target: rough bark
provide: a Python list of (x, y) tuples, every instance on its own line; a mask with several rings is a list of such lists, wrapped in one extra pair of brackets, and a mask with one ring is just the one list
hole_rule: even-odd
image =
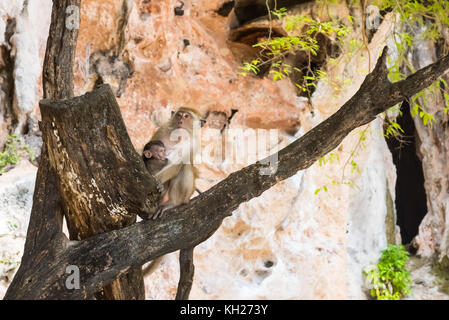
[(133, 147), (128, 135), (118, 105), (108, 84), (102, 85), (96, 91), (74, 99), (61, 101), (42, 100), (40, 104), (42, 119), (44, 124), (43, 139), (48, 146), (50, 163), (58, 175), (58, 185), (65, 206), (69, 232), (71, 240), (80, 240), (108, 231), (122, 228), (135, 222), (136, 213), (154, 211), (150, 204), (157, 203), (159, 194), (151, 191), (156, 182), (148, 173), (139, 155)]
[(180, 266), (180, 280), (179, 278), (177, 293), (175, 299), (178, 300), (188, 300), (193, 282), (194, 270), (193, 255), (194, 247), (189, 248), (180, 250), (179, 260)]
[[(125, 227), (135, 223), (137, 212), (149, 212), (151, 203), (158, 203), (158, 193), (148, 193), (152, 188), (152, 177), (148, 176), (139, 156), (133, 148), (120, 113), (119, 107), (111, 94), (109, 85), (97, 89), (96, 94), (88, 94), (70, 101), (52, 102), (43, 99), (40, 104), (43, 124), (47, 124), (43, 133), (43, 139), (49, 148), (50, 163), (57, 173), (59, 190), (63, 199), (64, 209), (71, 240), (82, 240), (97, 234)], [(95, 295), (97, 299), (145, 299), (142, 269), (137, 266)], [(128, 166), (132, 166), (134, 170), (128, 170)]]
[[(336, 113), (278, 153), (277, 171), (270, 175), (261, 175), (259, 170), (267, 166), (262, 162), (258, 162), (232, 174), (227, 178), (185, 205), (168, 210), (161, 219), (143, 221), (124, 228), (93, 236), (73, 244), (57, 248), (51, 243), (46, 244), (53, 249), (54, 255), (39, 256), (41, 260), (38, 268), (20, 268), (5, 297), (7, 299), (62, 299), (80, 299), (88, 297), (123, 273), (148, 261), (177, 250), (193, 247), (210, 237), (220, 226), (224, 218), (232, 214), (239, 204), (259, 195), (277, 183), (312, 165), (315, 161), (338, 146), (345, 136), (355, 129), (373, 120), (380, 113), (399, 102), (407, 99), (432, 83), (449, 68), (449, 55), (419, 71), (402, 81), (392, 84), (387, 80), (386, 55), (385, 48), (373, 72), (367, 76), (357, 93), (339, 109)], [(68, 275), (64, 272), (68, 264), (79, 266), (81, 277), (80, 289), (68, 290), (63, 284)], [(75, 98), (64, 102), (44, 103), (43, 107), (58, 109), (57, 105), (66, 109), (78, 108), (79, 104), (72, 104), (84, 98)], [(122, 167), (124, 176), (140, 175), (141, 164), (130, 161), (128, 166)], [(112, 92), (103, 88), (87, 95), (93, 100), (96, 95), (101, 96), (108, 101), (114, 100)], [(125, 146), (117, 144), (117, 154), (123, 154), (120, 148), (132, 149), (125, 145), (129, 139), (121, 137)], [(68, 130), (75, 136), (81, 131), (62, 127), (57, 123), (57, 131)], [(114, 107), (114, 103), (99, 103), (99, 108)], [(27, 282), (30, 276), (39, 278), (39, 282)], [(132, 201), (122, 200), (132, 207), (139, 207)], [(124, 196), (128, 196), (139, 185), (134, 185)], [(81, 127), (84, 125), (72, 122), (65, 124)], [(113, 176), (107, 175), (103, 179), (110, 179), (117, 174), (114, 169)], [(91, 129), (92, 138), (100, 134)], [(51, 137), (45, 141), (57, 141), (56, 137)], [(154, 194), (156, 187), (155, 183), (150, 193)], [(106, 120), (102, 118), (101, 126), (106, 125)], [(104, 109), (106, 115), (112, 111)], [(79, 108), (87, 112), (89, 108)], [(70, 162), (75, 167), (81, 165)], [(61, 144), (70, 140), (61, 140)], [(66, 144), (59, 147), (67, 148)], [(84, 158), (90, 157), (87, 153)]]
[(78, 36), (78, 28), (66, 28), (66, 10), (68, 6), (75, 6), (80, 8), (81, 0), (61, 0), (59, 1), (53, 1), (52, 15), (48, 38), (43, 70), (43, 89), (44, 99), (53, 99), (51, 100), (67, 99), (73, 97), (73, 64)]

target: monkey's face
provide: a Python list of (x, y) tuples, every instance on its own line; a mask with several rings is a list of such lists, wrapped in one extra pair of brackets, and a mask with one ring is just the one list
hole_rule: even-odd
[(210, 128), (219, 129), (219, 130), (223, 129), (223, 128), (227, 122), (227, 117), (225, 113), (223, 112), (212, 112), (207, 119), (207, 123)]
[(155, 145), (157, 146), (152, 146), (151, 149), (152, 153), (154, 158), (160, 160), (166, 160), (166, 151), (165, 147), (159, 146)]
[(157, 145), (153, 145), (149, 150), (145, 150), (144, 153), (144, 154), (147, 159), (166, 160), (166, 152), (165, 147), (164, 147)]
[(193, 124), (194, 118), (191, 113), (183, 111), (178, 111), (174, 116), (173, 121), (176, 128), (182, 128), (187, 130), (191, 130), (193, 128)]

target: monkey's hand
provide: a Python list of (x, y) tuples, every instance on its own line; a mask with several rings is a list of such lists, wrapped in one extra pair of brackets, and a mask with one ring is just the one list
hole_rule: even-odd
[(166, 191), (166, 187), (165, 189), (164, 183), (161, 182), (160, 179), (159, 179), (154, 175), (152, 175), (153, 177), (157, 182), (157, 189), (160, 193), (164, 193)]
[(156, 212), (151, 218), (154, 220), (161, 217), (167, 210), (173, 207), (172, 205), (164, 204), (165, 205), (160, 205), (157, 211)]
[(158, 182), (157, 187), (157, 189), (160, 193), (164, 193), (166, 191), (165, 187), (163, 183)]

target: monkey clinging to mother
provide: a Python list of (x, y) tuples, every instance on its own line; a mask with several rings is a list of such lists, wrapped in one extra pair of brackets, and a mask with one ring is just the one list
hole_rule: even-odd
[[(157, 211), (148, 216), (154, 219), (159, 217), (168, 209), (180, 205), (188, 203), (192, 195), (195, 191), (195, 180), (197, 177), (197, 170), (194, 165), (194, 159), (198, 151), (199, 142), (194, 130), (200, 128), (201, 124), (201, 116), (198, 111), (190, 108), (182, 107), (173, 113), (171, 119), (157, 130), (144, 149), (143, 158), (149, 170), (163, 187), (163, 196)], [(168, 162), (165, 158), (161, 158), (149, 149), (152, 143), (154, 148), (158, 146), (166, 151)]]

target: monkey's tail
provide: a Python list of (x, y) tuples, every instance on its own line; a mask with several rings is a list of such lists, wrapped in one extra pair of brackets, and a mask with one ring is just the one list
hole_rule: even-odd
[(153, 273), (159, 266), (163, 260), (164, 258), (164, 256), (160, 257), (159, 257), (151, 261), (148, 266), (145, 267), (142, 272), (144, 277)]

